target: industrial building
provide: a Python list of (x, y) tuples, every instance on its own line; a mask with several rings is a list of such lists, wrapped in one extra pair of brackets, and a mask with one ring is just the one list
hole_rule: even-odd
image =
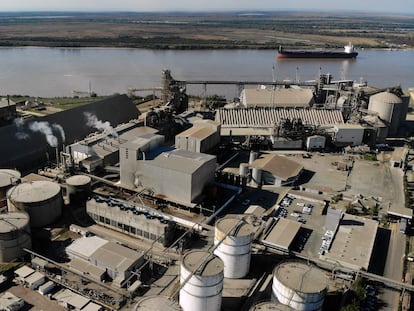
[(270, 88), (263, 87), (259, 88), (255, 88), (245, 89), (241, 92), (240, 99), (241, 104), (246, 108), (259, 107), (311, 107), (314, 103), (314, 97), (312, 89), (297, 88)]
[(160, 243), (165, 246), (169, 245), (172, 240), (175, 236), (175, 223), (168, 218), (159, 214), (156, 216), (152, 214), (147, 210), (144, 207), (140, 210), (134, 207), (127, 207), (121, 203), (115, 203), (110, 200), (93, 198), (87, 201), (86, 210), (89, 216), (97, 223), (132, 236), (145, 238)]
[[(135, 140), (121, 146), (120, 162), (121, 170), (121, 183), (126, 186), (133, 188), (144, 189), (150, 189), (154, 194), (175, 202), (188, 205), (201, 195), (205, 186), (214, 180), (214, 175), (216, 164), (216, 158), (215, 156), (178, 149), (159, 153), (160, 149), (156, 150), (151, 155), (151, 151), (140, 156), (144, 150), (142, 141)], [(157, 136), (150, 141), (157, 144)], [(149, 148), (150, 151), (155, 149)]]
[(266, 235), (262, 242), (267, 246), (285, 251), (289, 251), (293, 242), (299, 231), (301, 227), (301, 223), (287, 219), (279, 218), (276, 223), (269, 231)]
[(216, 122), (209, 120), (201, 120), (195, 123), (194, 123), (193, 127), (189, 129), (182, 132), (175, 137), (175, 148), (195, 152), (203, 153), (214, 150), (212, 149), (217, 146), (220, 141), (220, 125)]
[(10, 262), (25, 255), (24, 248), (31, 249), (32, 244), (31, 237), (30, 227), (29, 222), (29, 215), (24, 212), (10, 212), (6, 213), (0, 213), (0, 262)]
[(98, 120), (102, 120), (103, 123), (107, 122), (113, 127), (137, 118), (140, 115), (134, 103), (125, 95), (115, 95), (107, 99), (49, 115), (44, 117), (34, 118), (22, 122), (22, 124), (16, 123), (0, 127), (0, 141), (5, 142), (9, 142), (7, 148), (0, 148), (0, 167), (30, 168), (37, 164), (44, 164), (55, 156), (56, 152), (55, 147), (50, 146), (44, 134), (31, 131), (29, 127), (33, 121), (44, 122), (50, 125), (56, 124), (61, 126), (65, 134), (65, 142), (60, 132), (52, 127), (51, 131), (57, 140), (59, 148), (64, 144), (71, 144), (77, 140), (79, 140), (96, 131), (96, 129), (87, 125), (87, 121), (82, 119), (85, 113), (93, 114)]
[(17, 311), (23, 308), (26, 302), (22, 299), (7, 291), (0, 294), (0, 308), (1, 310), (10, 311)]
[(344, 214), (343, 218), (339, 220), (339, 223), (329, 251), (325, 252), (320, 258), (332, 262), (337, 262), (343, 266), (358, 270), (363, 269), (368, 270), (371, 262), (371, 254), (372, 254), (377, 233), (378, 225), (377, 221), (358, 216), (348, 214)]
[(7, 203), (9, 211), (26, 211), (30, 217), (30, 226), (37, 228), (52, 224), (61, 216), (62, 211), (63, 199), (60, 185), (50, 181), (35, 181), (31, 182), (25, 182), (17, 185), (7, 191)]
[(251, 163), (250, 166), (252, 169), (252, 176), (253, 182), (259, 185), (263, 185), (286, 186), (294, 184), (298, 179), (303, 170), (304, 169), (302, 165), (284, 156), (277, 155), (273, 154), (263, 154), (258, 158)]
[(81, 266), (76, 260), (82, 260), (86, 265), (82, 266), (86, 269), (78, 272), (82, 273), (87, 272), (88, 274), (97, 273), (97, 275), (94, 275), (95, 279), (100, 279), (104, 273), (110, 278), (115, 286), (122, 287), (125, 285), (125, 281), (132, 275), (132, 272), (142, 264), (144, 259), (140, 253), (116, 243), (105, 240), (96, 236), (90, 237), (82, 237), (76, 240), (66, 248), (66, 252), (73, 261), (74, 258), (76, 263), (74, 267), (80, 268)]
[(358, 124), (337, 124), (333, 126), (333, 143), (338, 146), (359, 146), (362, 144), (364, 136), (364, 127)]
[(138, 121), (131, 121), (113, 128), (113, 133), (106, 131), (89, 136), (84, 139), (66, 147), (66, 151), (71, 155), (71, 159), (75, 164), (89, 172), (93, 172), (94, 170), (119, 163), (119, 149), (122, 144), (134, 139), (150, 134), (154, 134), (158, 132), (157, 130), (152, 128), (139, 126)]

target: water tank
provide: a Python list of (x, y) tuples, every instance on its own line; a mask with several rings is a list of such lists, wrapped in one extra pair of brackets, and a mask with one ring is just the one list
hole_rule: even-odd
[(151, 296), (141, 299), (135, 306), (135, 311), (178, 311), (182, 310), (178, 304), (167, 297), (165, 296), (161, 296), (155, 295), (157, 296)]
[(298, 262), (287, 262), (281, 264), (276, 267), (273, 273), (272, 296), (272, 300), (276, 299), (281, 303), (289, 306), (296, 310), (303, 311), (312, 311), (321, 310), (327, 291), (328, 281), (323, 271), (313, 266)]
[(67, 195), (71, 204), (75, 203), (86, 202), (86, 201), (88, 197), (91, 192), (91, 179), (89, 176), (83, 175), (75, 175), (66, 179), (66, 183)]
[(258, 152), (252, 151), (251, 150), (249, 157), (249, 164), (251, 164), (256, 160), (258, 156)]
[(7, 204), (6, 194), (8, 190), (9, 189), (14, 185), (17, 183), (20, 183), (21, 174), (17, 171), (8, 169), (0, 169), (0, 208), (6, 206)]
[(248, 274), (250, 266), (251, 254), (251, 245), (253, 234), (253, 226), (245, 220), (248, 217), (240, 215), (231, 215), (229, 214), (217, 221), (215, 227), (215, 233), (214, 244), (217, 245), (222, 240), (221, 244), (215, 249), (214, 254), (221, 258), (224, 264), (224, 277), (229, 278), (243, 278)]
[(0, 214), (0, 262), (9, 262), (15, 259), (24, 255), (26, 253), (22, 250), (25, 248), (31, 249), (31, 239), (29, 221), (29, 214), (22, 212), (10, 212), (6, 213)]
[(251, 311), (292, 311), (295, 309), (293, 309), (288, 306), (281, 304), (277, 302), (262, 302), (253, 306), (248, 310)]
[(254, 186), (260, 186), (261, 184), (262, 169), (254, 167), (252, 170), (252, 181)]
[(222, 260), (214, 255), (204, 251), (197, 250), (195, 251), (191, 251), (185, 254), (182, 259), (181, 264), (180, 280), (181, 286), (179, 301), (180, 305), (184, 311), (203, 311), (207, 310), (212, 311), (219, 311), (221, 308), (222, 293), (224, 276), (223, 273), (224, 265)]
[(7, 193), (7, 203), (9, 211), (26, 211), (30, 217), (30, 223), (32, 227), (42, 227), (50, 224), (57, 220), (61, 215), (63, 199), (60, 186), (56, 183), (48, 181), (34, 181), (19, 184), (10, 189)]
[(249, 172), (249, 165), (246, 163), (240, 163), (239, 168), (239, 175), (243, 177), (247, 177)]
[(397, 133), (399, 127), (402, 119), (403, 119), (402, 114), (404, 114), (404, 110), (403, 103), (402, 99), (396, 95), (392, 93), (386, 92), (381, 92), (370, 97), (369, 101), (368, 110), (378, 113), (378, 116), (389, 125), (389, 134), (393, 135), (393, 134)]

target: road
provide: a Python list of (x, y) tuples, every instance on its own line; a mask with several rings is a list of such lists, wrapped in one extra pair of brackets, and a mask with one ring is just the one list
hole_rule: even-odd
[[(392, 223), (390, 228), (391, 230), (391, 235), (388, 249), (387, 258), (385, 265), (384, 272), (384, 276), (397, 281), (402, 281), (403, 265), (405, 246), (405, 235), (399, 232), (399, 223)], [(391, 311), (398, 310), (399, 299), (400, 293), (398, 292), (387, 289), (384, 289), (379, 298), (384, 302), (385, 306), (381, 310)]]

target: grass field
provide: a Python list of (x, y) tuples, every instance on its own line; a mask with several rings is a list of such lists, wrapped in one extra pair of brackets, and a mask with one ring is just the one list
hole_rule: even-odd
[(43, 46), (76, 47), (124, 47), (162, 49), (189, 49), (236, 48), (273, 49), (280, 45), (291, 47), (341, 47), (350, 40), (355, 46), (367, 48), (414, 48), (414, 16), (353, 14), (267, 12), (255, 14), (227, 13), (145, 13), (63, 13), (37, 13), (0, 13), (0, 46)]

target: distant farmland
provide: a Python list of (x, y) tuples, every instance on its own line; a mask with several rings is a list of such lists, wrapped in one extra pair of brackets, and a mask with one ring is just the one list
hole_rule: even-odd
[(281, 45), (288, 47), (341, 47), (350, 41), (356, 46), (362, 48), (414, 48), (414, 16), (351, 14), (264, 12), (252, 14), (223, 13), (79, 13), (0, 13), (0, 46), (37, 46), (60, 47), (121, 47), (163, 49), (274, 49)]

